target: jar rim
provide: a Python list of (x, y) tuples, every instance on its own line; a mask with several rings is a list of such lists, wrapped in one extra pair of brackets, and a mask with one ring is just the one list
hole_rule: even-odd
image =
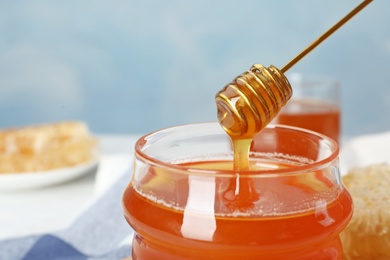
[[(283, 176), (296, 175), (308, 173), (326, 168), (338, 160), (339, 152), (339, 147), (336, 141), (325, 135), (306, 129), (292, 126), (277, 124), (268, 124), (265, 129), (268, 130), (275, 131), (279, 129), (285, 130), (295, 134), (299, 133), (312, 138), (316, 138), (321, 141), (321, 145), (326, 145), (331, 149), (331, 153), (323, 158), (306, 164), (298, 165), (294, 165), (293, 167), (259, 170), (240, 170), (239, 173), (241, 177), (260, 178), (279, 177)], [(193, 123), (173, 126), (154, 131), (143, 136), (138, 139), (135, 145), (135, 155), (136, 159), (140, 160), (156, 167), (173, 170), (178, 173), (193, 175), (216, 175), (219, 177), (229, 177), (237, 175), (237, 171), (225, 169), (204, 169), (163, 161), (155, 158), (143, 152), (143, 148), (148, 145), (151, 145), (157, 141), (152, 139), (159, 138), (167, 133), (174, 131), (182, 131), (191, 128), (199, 128), (220, 127), (221, 133), (229, 137), (223, 130), (217, 122), (205, 122), (203, 123)]]

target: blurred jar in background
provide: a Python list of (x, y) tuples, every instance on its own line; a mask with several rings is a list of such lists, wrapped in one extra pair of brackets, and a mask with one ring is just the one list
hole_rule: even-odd
[(293, 95), (291, 99), (275, 119), (273, 123), (289, 125), (303, 128), (318, 132), (327, 136), (339, 143), (340, 139), (341, 123), (341, 116), (339, 94), (339, 83), (337, 80), (321, 76), (308, 76), (296, 73), (288, 76), (288, 78), (293, 89)]

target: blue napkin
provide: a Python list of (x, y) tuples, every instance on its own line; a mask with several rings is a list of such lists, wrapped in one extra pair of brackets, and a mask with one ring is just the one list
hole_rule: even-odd
[(15, 260), (13, 259), (33, 260), (70, 259), (74, 260), (91, 259), (122, 259), (131, 256), (131, 244), (129, 238), (135, 233), (125, 220), (122, 211), (121, 200), (123, 192), (131, 177), (131, 173), (129, 170), (119, 178), (117, 182), (113, 185), (82, 214), (68, 229), (50, 234), (45, 234), (0, 241), (0, 259)]

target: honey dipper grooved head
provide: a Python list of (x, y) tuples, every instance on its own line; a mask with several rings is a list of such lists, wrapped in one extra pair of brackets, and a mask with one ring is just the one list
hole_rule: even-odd
[(230, 83), (223, 88), (215, 97), (218, 111), (218, 120), (223, 128), (231, 138), (249, 139), (252, 138), (268, 124), (269, 124), (291, 97), (292, 95), (292, 89), (289, 82), (282, 72), (272, 65), (267, 68), (259, 64), (255, 64), (247, 71), (238, 76)]

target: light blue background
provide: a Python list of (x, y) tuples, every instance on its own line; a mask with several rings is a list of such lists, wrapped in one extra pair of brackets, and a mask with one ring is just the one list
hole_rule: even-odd
[[(354, 0), (309, 0), (179, 1), (136, 1), (132, 0), (90, 1), (61, 0), (8, 1), (2, 0), (0, 4), (0, 128), (70, 119), (85, 120), (95, 133), (144, 133), (177, 124), (216, 120), (215, 95), (222, 87), (253, 64), (258, 63), (268, 66), (272, 64), (280, 68), (311, 42), (361, 2)], [(339, 79), (342, 87), (343, 133), (348, 136), (390, 130), (390, 0), (376, 0), (371, 4), (292, 69), (291, 71), (312, 74), (324, 74)]]

